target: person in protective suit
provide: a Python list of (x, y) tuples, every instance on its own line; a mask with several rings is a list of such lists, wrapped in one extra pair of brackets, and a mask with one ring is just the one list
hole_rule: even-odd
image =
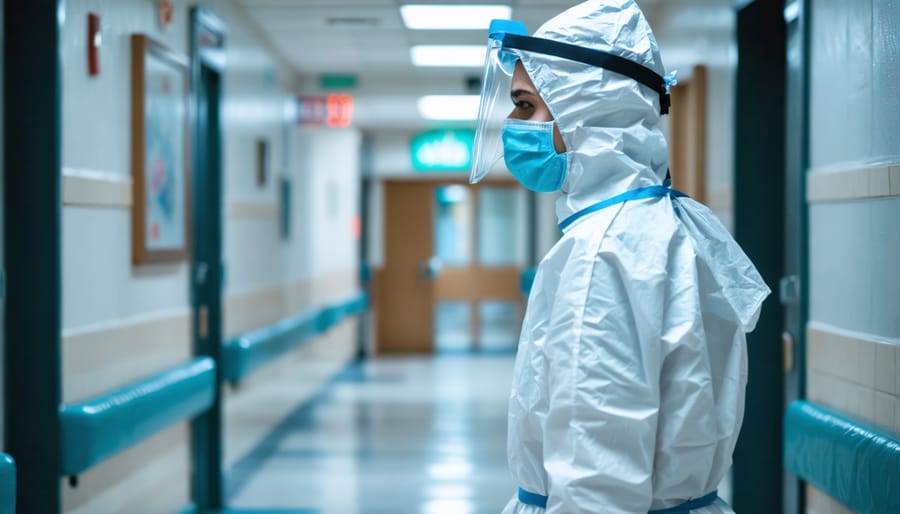
[[(666, 142), (658, 123), (668, 108), (671, 77), (666, 77), (654, 36), (639, 7), (631, 0), (591, 0), (573, 7), (547, 22), (531, 37), (520, 23), (505, 20), (492, 23), (476, 138), (472, 182), (479, 181), (503, 157), (510, 172), (529, 190), (560, 193), (556, 209), (563, 235), (539, 265), (528, 302), (517, 355), (509, 407), (508, 460), (519, 487), (503, 514), (732, 513), (731, 508), (717, 496), (716, 488), (729, 469), (743, 415), (747, 370), (746, 333), (754, 329), (762, 302), (770, 292), (749, 259), (709, 209), (669, 187)], [(505, 120), (493, 114), (502, 96), (511, 95), (514, 107)]]

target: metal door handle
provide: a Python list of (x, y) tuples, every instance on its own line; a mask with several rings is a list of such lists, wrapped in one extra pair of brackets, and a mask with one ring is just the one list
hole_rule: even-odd
[(205, 284), (209, 269), (208, 265), (204, 262), (197, 262), (195, 270), (195, 281), (197, 285), (201, 286)]
[(787, 275), (789, 276), (782, 277), (779, 283), (779, 296), (780, 302), (784, 305), (793, 305), (799, 302), (800, 298), (800, 281), (798, 276), (794, 275)]
[(205, 305), (201, 305), (199, 309), (198, 318), (198, 335), (200, 339), (204, 339), (208, 338), (209, 334), (209, 308)]
[(421, 263), (417, 268), (417, 276), (420, 282), (431, 281), (437, 279), (440, 275), (443, 264), (440, 258), (433, 256)]
[(783, 361), (784, 373), (787, 374), (793, 370), (794, 364), (794, 339), (791, 333), (787, 331), (782, 332), (783, 354)]

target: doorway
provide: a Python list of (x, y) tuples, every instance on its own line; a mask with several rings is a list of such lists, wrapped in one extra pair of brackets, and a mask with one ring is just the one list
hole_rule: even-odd
[[(217, 383), (221, 383), (222, 311), (222, 228), (221, 113), (222, 76), (224, 69), (224, 26), (219, 19), (209, 12), (195, 7), (191, 12), (192, 41), (191, 50), (193, 141), (191, 296), (193, 323), (192, 333), (194, 354), (212, 357), (217, 365)], [(220, 388), (210, 409), (191, 421), (191, 497), (199, 512), (223, 508), (222, 443), (222, 406)]]
[(523, 312), (523, 300), (519, 285), (520, 273), (528, 264), (530, 237), (527, 192), (514, 182), (498, 181), (469, 185), (461, 181), (418, 181), (396, 180), (384, 184), (385, 261), (377, 285), (378, 319), (377, 352), (384, 353), (512, 352), (516, 348)]

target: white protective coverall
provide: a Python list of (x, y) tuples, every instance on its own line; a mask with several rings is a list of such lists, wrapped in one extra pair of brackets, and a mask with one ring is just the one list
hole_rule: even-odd
[[(540, 263), (530, 295), (518, 349), (508, 415), (508, 457), (511, 470), (521, 489), (547, 497), (546, 514), (642, 513), (672, 507), (714, 491), (727, 472), (743, 418), (747, 365), (745, 333), (754, 329), (762, 302), (770, 292), (749, 259), (708, 208), (690, 199), (665, 197), (624, 202), (585, 216), (566, 228), (561, 238)], [(659, 95), (632, 79), (604, 69), (553, 56), (517, 51), (519, 58), (555, 118), (568, 152), (568, 171), (556, 209), (560, 221), (593, 204), (638, 187), (662, 184), (667, 171), (667, 144), (659, 127)], [(634, 0), (591, 0), (570, 9), (544, 24), (534, 36), (607, 51), (641, 63), (661, 75), (665, 74), (652, 31)], [(546, 510), (519, 502), (514, 495), (503, 514), (540, 514)], [(715, 504), (692, 511), (699, 513), (732, 513), (730, 506), (718, 499)]]

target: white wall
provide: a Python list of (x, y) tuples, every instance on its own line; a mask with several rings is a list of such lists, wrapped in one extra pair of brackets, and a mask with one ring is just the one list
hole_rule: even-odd
[[(68, 4), (61, 39), (63, 55), (62, 140), (62, 163), (64, 168), (98, 171), (115, 176), (130, 177), (130, 77), (129, 72), (130, 54), (129, 35), (134, 32), (147, 32), (177, 52), (186, 53), (186, 30), (160, 30), (154, 22), (154, 4), (147, 2), (92, 1)], [(130, 239), (130, 213), (125, 210), (86, 208), (64, 208), (63, 217), (63, 327), (68, 329), (151, 311), (187, 305), (187, 264), (133, 270), (131, 266)], [(97, 12), (102, 16), (103, 42), (100, 65), (102, 74), (94, 79), (87, 75), (86, 42), (86, 17), (88, 12)], [(186, 10), (180, 9), (175, 26), (187, 25)]]
[(309, 167), (298, 170), (305, 180), (306, 200), (309, 210), (305, 212), (305, 219), (313, 221), (304, 251), (312, 257), (308, 273), (327, 274), (336, 272), (357, 271), (358, 261), (358, 234), (354, 227), (359, 215), (359, 149), (361, 142), (361, 135), (356, 130), (300, 132), (305, 154), (297, 157)]
[[(883, 0), (865, 0), (851, 5), (835, 1), (815, 3), (812, 11), (810, 156), (813, 173), (834, 172), (862, 167), (869, 163), (900, 164), (900, 98), (897, 94), (897, 78), (900, 74), (900, 51), (895, 44), (897, 27), (900, 22), (900, 4)], [(885, 337), (900, 338), (900, 276), (894, 263), (900, 261), (900, 231), (896, 230), (896, 220), (900, 218), (900, 198), (890, 197), (817, 203), (810, 208), (810, 315), (812, 319), (832, 323), (840, 327)]]
[[(896, 44), (897, 27), (900, 23), (900, 3), (888, 0), (834, 1), (812, 2), (810, 57), (810, 190), (826, 194), (812, 200), (809, 209), (809, 256), (810, 326), (807, 332), (808, 395), (812, 400), (847, 413), (859, 421), (886, 431), (900, 431), (900, 271), (900, 231), (896, 228), (900, 213), (900, 106), (897, 83), (900, 72), (900, 51)], [(807, 513), (846, 512), (845, 508), (819, 491), (809, 488)]]

